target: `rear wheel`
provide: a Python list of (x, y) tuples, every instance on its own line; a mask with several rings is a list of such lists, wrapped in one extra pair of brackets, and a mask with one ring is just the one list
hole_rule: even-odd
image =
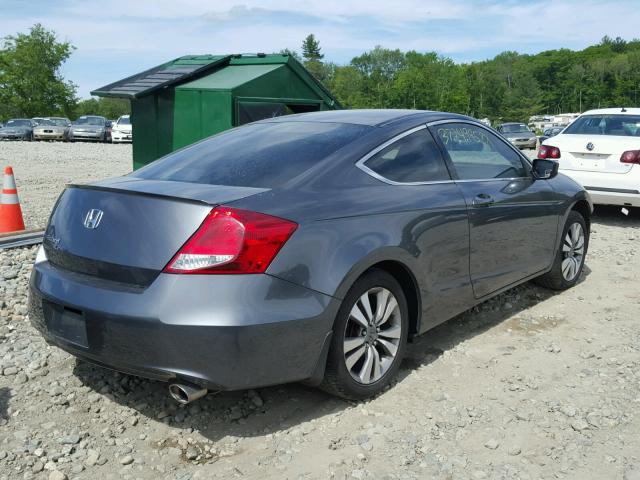
[(345, 297), (335, 322), (332, 343), (328, 356), (325, 377), (321, 386), (324, 390), (347, 399), (358, 400), (372, 396), (382, 391), (396, 375), (405, 350), (408, 332), (408, 309), (406, 299), (401, 287), (394, 277), (382, 270), (371, 270), (358, 280)]
[(588, 247), (589, 235), (585, 221), (581, 214), (575, 211), (571, 211), (564, 228), (560, 247), (556, 255), (552, 269), (547, 273), (536, 279), (536, 282), (545, 287), (557, 290), (563, 290), (571, 287), (576, 284), (579, 279), (582, 272)]

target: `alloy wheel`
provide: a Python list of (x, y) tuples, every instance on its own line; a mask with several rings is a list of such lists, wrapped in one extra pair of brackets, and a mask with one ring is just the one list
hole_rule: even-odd
[(395, 360), (402, 335), (402, 325), (401, 312), (396, 298), (388, 289), (380, 287), (374, 287), (362, 294), (352, 307), (346, 324), (343, 344), (344, 358), (346, 366), (353, 379), (362, 384), (371, 384), (376, 382), (384, 376)]
[(584, 259), (584, 252), (585, 238), (583, 229), (580, 223), (575, 222), (571, 225), (568, 230), (563, 241), (562, 252), (563, 250), (562, 271), (563, 276), (566, 281), (570, 281), (574, 280), (580, 271), (580, 268)]

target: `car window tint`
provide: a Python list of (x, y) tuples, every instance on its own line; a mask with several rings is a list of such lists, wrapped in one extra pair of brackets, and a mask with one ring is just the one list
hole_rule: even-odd
[(572, 124), (568, 126), (564, 132), (566, 134), (573, 134), (578, 135), (582, 134), (595, 135), (630, 136), (640, 136), (640, 115), (595, 114), (593, 115), (584, 115), (575, 120)]
[(519, 155), (495, 135), (487, 130), (470, 124), (452, 123), (435, 126), (435, 132), (444, 145), (450, 157), (459, 179), (475, 179), (510, 178), (523, 177), (527, 176), (525, 168)]
[(133, 173), (137, 178), (179, 181), (205, 184), (272, 188), (283, 184), (309, 169), (325, 158), (359, 137), (373, 127), (350, 124), (315, 122), (275, 122), (250, 124), (224, 132), (170, 154)]
[(439, 150), (432, 136), (427, 130), (423, 129), (403, 137), (374, 155), (365, 162), (365, 166), (379, 175), (392, 181), (405, 183), (450, 180), (449, 175)]

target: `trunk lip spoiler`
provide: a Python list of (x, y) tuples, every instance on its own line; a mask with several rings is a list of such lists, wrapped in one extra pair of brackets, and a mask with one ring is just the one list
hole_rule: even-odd
[(112, 186), (85, 184), (76, 184), (70, 183), (65, 186), (65, 188), (70, 188), (85, 189), (103, 191), (109, 191), (126, 194), (133, 195), (152, 197), (162, 198), (167, 200), (180, 201), (182, 202), (205, 206), (216, 206), (220, 204), (220, 202), (216, 202), (214, 203), (199, 199), (194, 199), (160, 193), (134, 190)]

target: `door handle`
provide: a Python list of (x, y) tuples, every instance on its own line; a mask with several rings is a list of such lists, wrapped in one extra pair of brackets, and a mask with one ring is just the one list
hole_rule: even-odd
[(494, 200), (492, 196), (488, 194), (481, 193), (476, 196), (473, 201), (473, 206), (480, 207), (484, 207), (492, 205), (494, 202)]

